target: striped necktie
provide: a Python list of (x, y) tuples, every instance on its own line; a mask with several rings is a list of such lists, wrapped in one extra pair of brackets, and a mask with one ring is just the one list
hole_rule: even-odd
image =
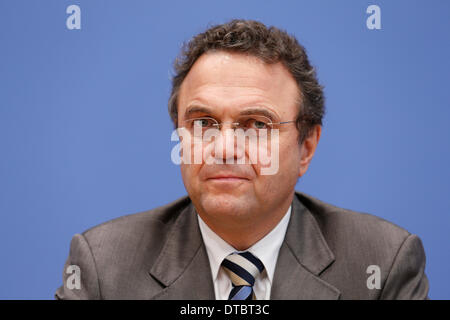
[(264, 270), (264, 266), (261, 261), (249, 252), (243, 252), (239, 253), (235, 252), (226, 257), (222, 262), (222, 266), (232, 282), (233, 287), (230, 293), (228, 300), (255, 300), (255, 296), (253, 290), (253, 285), (258, 274)]

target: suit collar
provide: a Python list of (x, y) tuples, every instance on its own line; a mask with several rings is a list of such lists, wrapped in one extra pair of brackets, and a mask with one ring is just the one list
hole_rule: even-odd
[(214, 290), (209, 262), (201, 236), (194, 207), (191, 202), (180, 214), (177, 218), (163, 247), (159, 256), (149, 272), (151, 276), (166, 287), (152, 299), (214, 299)]
[(294, 214), (292, 214), (287, 232), (286, 233), (285, 241), (292, 251), (294, 255), (303, 266), (310, 272), (315, 275), (319, 275), (323, 270), (335, 260), (334, 254), (330, 249), (322, 233), (316, 220), (310, 210), (299, 200), (298, 195), (305, 197), (303, 194), (295, 193), (293, 201), (293, 210)]
[[(288, 228), (278, 256), (271, 292), (271, 299), (338, 299), (340, 295), (339, 290), (323, 280), (318, 276), (336, 259), (328, 246), (316, 220), (310, 210), (302, 204), (298, 197), (308, 197), (298, 192), (294, 197), (292, 204), (292, 210)], [(209, 261), (199, 228), (195, 209), (191, 202), (180, 214), (176, 219), (165, 244), (158, 258), (149, 272), (151, 276), (161, 283), (165, 288), (151, 299), (215, 299), (213, 283)]]
[(279, 253), (271, 294), (271, 299), (337, 299), (340, 294), (338, 289), (324, 281), (319, 276), (335, 259), (334, 255), (328, 246), (316, 220), (311, 212), (300, 201), (298, 197), (305, 197), (304, 194), (296, 193), (293, 200), (291, 217), (284, 241)]

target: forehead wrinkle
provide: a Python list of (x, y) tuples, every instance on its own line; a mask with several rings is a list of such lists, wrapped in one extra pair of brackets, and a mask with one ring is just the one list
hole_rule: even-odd
[[(275, 112), (284, 117), (289, 116), (290, 111), (283, 106), (293, 103), (294, 109), (298, 110), (301, 93), (295, 81), (287, 69), (281, 63), (281, 68), (276, 64), (268, 65), (257, 59), (252, 61), (245, 59), (233, 59), (234, 55), (218, 61), (219, 60), (209, 57), (209, 60), (206, 55), (199, 58), (194, 65), (183, 82), (180, 89), (180, 97), (183, 96), (182, 104), (186, 106), (194, 100), (199, 100), (206, 103), (217, 113), (225, 111), (222, 107), (226, 107), (229, 111), (235, 112), (236, 109), (240, 109), (244, 106), (254, 105), (261, 105), (266, 107), (271, 105), (279, 112)], [(280, 99), (278, 98), (281, 93), (276, 91), (282, 90), (283, 94), (293, 92), (290, 88), (291, 83), (283, 84), (286, 79), (286, 75), (294, 81), (295, 88), (295, 96), (291, 102), (286, 99)], [(248, 65), (255, 65), (255, 61), (259, 65), (263, 67), (256, 70), (245, 67)], [(230, 69), (224, 67), (229, 63)], [(230, 68), (235, 65), (234, 71)], [(232, 107), (233, 111), (227, 108)], [(224, 60), (228, 61), (223, 63)]]
[[(197, 79), (194, 81), (185, 81), (184, 91), (190, 91), (195, 93), (202, 90), (233, 90), (237, 91), (242, 90), (248, 90), (261, 92), (266, 94), (272, 90), (271, 82), (264, 78), (255, 79), (254, 77), (243, 77), (235, 76), (235, 79)], [(248, 81), (239, 81), (243, 79), (248, 79)]]
[[(193, 65), (185, 80), (191, 78), (193, 87), (200, 86), (206, 83), (212, 84), (217, 83), (228, 86), (253, 87), (258, 87), (268, 91), (272, 85), (275, 78), (279, 78), (285, 75), (287, 71), (282, 63), (278, 62), (273, 64), (268, 64), (253, 56), (249, 56), (238, 53), (228, 53), (220, 52), (210, 53), (206, 52)], [(253, 68), (256, 64), (258, 68)], [(237, 84), (236, 82), (242, 82)], [(246, 84), (250, 82), (250, 85)]]
[(257, 92), (257, 93), (241, 95), (232, 99), (224, 99), (218, 95), (212, 94), (212, 99), (209, 95), (205, 95), (203, 90), (201, 93), (189, 98), (187, 103), (185, 104), (186, 108), (184, 113), (185, 117), (190, 113), (195, 113), (193, 112), (189, 112), (191, 108), (195, 107), (195, 111), (202, 112), (218, 116), (219, 114), (228, 113), (232, 116), (243, 115), (248, 115), (252, 113), (248, 110), (254, 110), (253, 114), (266, 112), (271, 115), (269, 118), (273, 119), (280, 119), (287, 116), (285, 108), (280, 108), (277, 103), (268, 97)]

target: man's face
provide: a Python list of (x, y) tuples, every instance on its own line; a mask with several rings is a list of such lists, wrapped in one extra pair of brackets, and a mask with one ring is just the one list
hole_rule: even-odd
[[(295, 120), (298, 113), (299, 89), (294, 79), (287, 69), (280, 63), (269, 65), (254, 57), (241, 54), (220, 51), (203, 54), (195, 63), (182, 84), (178, 99), (178, 125), (183, 128), (184, 120), (201, 117), (212, 117), (219, 122), (232, 123), (244, 113), (250, 109), (271, 114), (274, 122)], [(180, 164), (183, 181), (189, 195), (201, 217), (207, 222), (212, 220), (226, 223), (232, 220), (260, 221), (281, 208), (285, 211), (290, 205), (297, 179), (301, 173), (301, 149), (298, 142), (298, 133), (295, 122), (277, 126), (279, 134), (279, 168), (277, 174), (261, 175), (261, 163), (250, 163), (248, 150), (240, 154), (236, 150), (235, 157), (245, 157), (245, 164), (226, 164), (226, 148), (234, 148), (234, 144), (224, 143), (222, 153), (224, 164), (186, 164)], [(225, 130), (230, 125), (225, 125), (221, 130), (222, 137), (226, 137)], [(208, 143), (204, 143), (202, 148), (207, 148)], [(213, 139), (209, 146), (215, 143)]]

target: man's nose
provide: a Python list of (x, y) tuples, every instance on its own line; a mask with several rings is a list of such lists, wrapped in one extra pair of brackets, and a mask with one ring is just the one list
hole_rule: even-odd
[(220, 131), (214, 143), (213, 156), (216, 160), (220, 160), (226, 163), (234, 163), (239, 161), (237, 160), (242, 160), (245, 154), (245, 145), (241, 146), (242, 143), (238, 143), (235, 130), (232, 123), (225, 123), (221, 125)]

